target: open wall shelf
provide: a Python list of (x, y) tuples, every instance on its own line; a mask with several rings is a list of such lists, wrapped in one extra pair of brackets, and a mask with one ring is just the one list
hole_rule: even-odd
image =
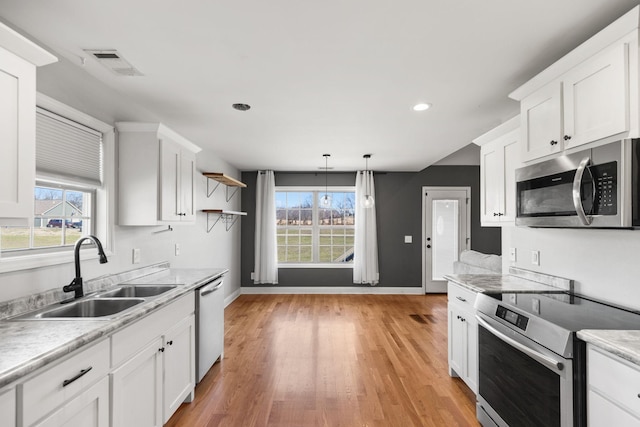
[(226, 231), (229, 231), (230, 229), (237, 221), (241, 216), (245, 216), (248, 214), (245, 212), (241, 212), (224, 210), (220, 209), (205, 209), (201, 211), (207, 214), (207, 233), (209, 233), (217, 223), (221, 220), (225, 223)]
[[(248, 186), (246, 184), (233, 178), (228, 176), (223, 173), (211, 172), (203, 172), (203, 174), (207, 179), (207, 197), (209, 197), (213, 194), (220, 184), (224, 184), (226, 187), (226, 198), (227, 202), (235, 195), (239, 188), (245, 188)], [(214, 187), (210, 189), (210, 183), (214, 180), (216, 183)], [(229, 188), (234, 188), (230, 195), (229, 193)]]

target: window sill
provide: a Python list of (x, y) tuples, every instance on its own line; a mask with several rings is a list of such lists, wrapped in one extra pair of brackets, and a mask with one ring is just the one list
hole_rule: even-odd
[(333, 263), (328, 263), (324, 264), (318, 263), (290, 263), (284, 264), (278, 264), (278, 269), (297, 269), (295, 268), (304, 269), (353, 269), (353, 263), (339, 263), (341, 264)]
[[(0, 273), (4, 273), (38, 268), (64, 264), (70, 264), (74, 263), (73, 249), (70, 250), (52, 253), (40, 254), (32, 254), (19, 256), (7, 257), (0, 260)], [(95, 248), (86, 248), (81, 251), (81, 259), (98, 259), (98, 254)], [(105, 251), (108, 258), (113, 254), (109, 251)]]

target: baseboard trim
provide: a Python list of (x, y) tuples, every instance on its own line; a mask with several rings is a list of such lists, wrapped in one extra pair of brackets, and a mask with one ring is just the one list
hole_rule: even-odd
[(225, 308), (241, 295), (241, 288), (238, 288), (238, 289), (224, 299)]
[(399, 294), (414, 295), (423, 295), (425, 291), (420, 287), (374, 287), (364, 286), (342, 287), (317, 287), (313, 286), (307, 287), (294, 287), (286, 286), (280, 287), (276, 286), (260, 287), (240, 287), (241, 294), (372, 294), (395, 295)]

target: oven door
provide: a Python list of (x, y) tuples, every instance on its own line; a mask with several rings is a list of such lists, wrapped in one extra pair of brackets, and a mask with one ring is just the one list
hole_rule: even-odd
[(518, 426), (573, 427), (573, 401), (572, 360), (564, 358), (539, 345), (503, 324), (478, 312), (479, 367), (477, 416), (483, 427), (496, 426), (501, 427)]

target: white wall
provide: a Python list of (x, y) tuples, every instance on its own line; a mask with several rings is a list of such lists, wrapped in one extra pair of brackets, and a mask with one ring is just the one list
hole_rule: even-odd
[[(504, 273), (510, 264), (527, 269), (575, 280), (575, 292), (634, 309), (640, 309), (640, 230), (541, 229), (522, 227), (505, 227), (502, 231), (502, 246)], [(540, 251), (540, 267), (531, 264), (531, 253), (534, 249)], [(517, 248), (517, 261), (513, 263), (509, 262), (509, 250), (512, 246)]]
[[(225, 283), (225, 297), (240, 291), (240, 230), (242, 219), (228, 232), (220, 221), (211, 232), (207, 234), (206, 215), (198, 211), (196, 225), (177, 225), (172, 232), (154, 233), (164, 227), (115, 227), (113, 252), (107, 264), (100, 265), (95, 259), (82, 261), (82, 275), (85, 280), (104, 275), (123, 271), (168, 260), (173, 268), (228, 268), (230, 272)], [(102, 84), (76, 66), (61, 58), (61, 62), (38, 69), (38, 91), (111, 125), (117, 121), (162, 121), (155, 114), (131, 102), (123, 95)], [(0, 301), (7, 300), (66, 285), (74, 278), (73, 256), (70, 252), (67, 263), (50, 267), (0, 274)], [(197, 208), (223, 208), (240, 211), (240, 198), (239, 193), (227, 204), (225, 194), (225, 189), (222, 184), (210, 198), (206, 198), (206, 179), (199, 171), (222, 172), (239, 179), (239, 171), (210, 151), (204, 150), (197, 155)], [(141, 264), (132, 265), (132, 248), (141, 248)], [(181, 244), (181, 255), (176, 257), (173, 252), (175, 243)], [(108, 168), (115, 168), (115, 165), (104, 165)]]

